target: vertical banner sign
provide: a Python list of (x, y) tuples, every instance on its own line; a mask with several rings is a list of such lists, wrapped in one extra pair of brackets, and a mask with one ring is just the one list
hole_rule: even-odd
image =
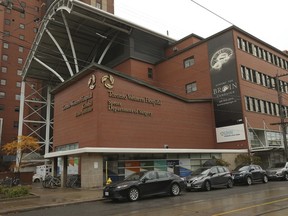
[(231, 31), (213, 39), (208, 42), (208, 50), (210, 67), (210, 71), (212, 86), (212, 90), (214, 109), (216, 129), (216, 133), (217, 143), (245, 140), (245, 131), (244, 127), (240, 93), (239, 88), (239, 84), (237, 74), (237, 68), (233, 43), (233, 36)]

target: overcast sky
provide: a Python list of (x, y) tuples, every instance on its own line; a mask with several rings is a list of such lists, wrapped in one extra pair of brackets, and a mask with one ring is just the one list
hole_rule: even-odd
[[(288, 0), (198, 0), (124, 0), (114, 0), (115, 14), (121, 18), (157, 32), (166, 36), (168, 31), (171, 38), (178, 40), (192, 33), (205, 38), (231, 26), (231, 23), (269, 44), (281, 50), (288, 50)], [(217, 16), (203, 8), (205, 7), (219, 16)]]

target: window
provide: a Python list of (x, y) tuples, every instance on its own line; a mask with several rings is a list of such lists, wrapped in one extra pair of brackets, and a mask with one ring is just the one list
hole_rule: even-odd
[(19, 25), (20, 30), (21, 29), (25, 29), (25, 25), (21, 23)]
[(152, 68), (148, 68), (148, 78), (153, 79), (153, 69)]
[(16, 87), (20, 88), (21, 86), (21, 82), (16, 82)]
[(25, 39), (24, 35), (19, 35), (19, 39), (22, 40), (24, 40)]
[(96, 8), (101, 9), (101, 3), (96, 2), (98, 3), (96, 3)]
[(12, 22), (8, 19), (5, 19), (4, 21), (5, 25), (10, 25), (11, 23)]
[(187, 68), (192, 66), (195, 62), (194, 57), (190, 57), (185, 59), (184, 58), (183, 65), (184, 63), (184, 68)]
[(39, 12), (39, 7), (35, 6), (34, 8), (36, 12)]
[(7, 61), (8, 60), (8, 56), (6, 55), (2, 55), (2, 59), (3, 61)]
[(6, 93), (1, 91), (0, 94), (0, 98), (5, 98), (6, 94)]
[(7, 73), (7, 67), (2, 66), (1, 69), (2, 74), (3, 73)]
[(16, 106), (14, 110), (15, 112), (19, 112), (20, 108), (21, 107)]
[(197, 91), (197, 86), (196, 82), (192, 82), (194, 83), (190, 83), (186, 85), (186, 93), (191, 93)]
[(5, 110), (5, 106), (2, 104), (0, 104), (0, 111), (4, 111)]
[(24, 8), (26, 7), (26, 3), (22, 1), (20, 4), (21, 7)]
[(4, 31), (3, 37), (4, 36), (10, 36), (10, 32), (8, 31)]
[(15, 100), (20, 100), (21, 96), (17, 94), (15, 96)]
[(9, 48), (9, 44), (5, 42), (3, 42), (3, 48), (8, 49)]
[(19, 70), (17, 70), (17, 75), (21, 76), (22, 74), (22, 70), (17, 69)]
[(19, 45), (18, 50), (19, 52), (23, 53), (24, 51), (24, 47), (20, 46)]
[(13, 127), (16, 128), (18, 128), (19, 123), (17, 122), (19, 121), (14, 121), (13, 123)]
[(23, 63), (23, 59), (22, 58), (18, 58), (18, 63), (21, 64)]
[(38, 32), (38, 28), (34, 27), (33, 30), (34, 33), (37, 33)]
[(1, 85), (5, 86), (7, 81), (5, 79), (1, 79), (0, 81), (0, 85)]
[(25, 13), (20, 13), (20, 18), (25, 18)]

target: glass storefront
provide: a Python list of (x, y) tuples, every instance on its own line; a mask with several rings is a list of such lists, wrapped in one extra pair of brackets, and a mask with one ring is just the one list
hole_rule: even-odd
[(221, 159), (222, 157), (221, 153), (194, 153), (190, 154), (132, 154), (104, 155), (104, 164), (106, 176), (112, 179), (112, 181), (116, 181), (124, 179), (127, 176), (135, 172), (143, 171), (148, 170), (163, 170), (173, 172), (183, 177), (189, 175), (193, 171), (202, 166), (208, 161), (214, 158)]

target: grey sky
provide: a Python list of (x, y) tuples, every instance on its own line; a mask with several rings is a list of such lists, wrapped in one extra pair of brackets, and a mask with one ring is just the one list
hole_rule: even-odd
[(175, 39), (180, 39), (192, 33), (193, 33), (205, 38), (218, 32), (230, 26), (232, 23), (247, 32), (281, 50), (288, 50), (288, 36), (287, 15), (288, 1), (286, 0), (235, 0), (194, 0), (199, 4), (207, 8), (227, 20), (227, 22), (201, 7), (190, 0), (115, 0), (115, 15), (152, 30), (165, 35), (169, 32), (169, 36)]

